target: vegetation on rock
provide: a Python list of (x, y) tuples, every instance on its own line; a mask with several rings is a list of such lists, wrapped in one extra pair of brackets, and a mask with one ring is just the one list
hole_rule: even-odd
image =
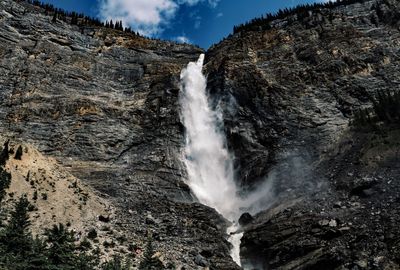
[(378, 91), (375, 98), (371, 97), (370, 99), (373, 105), (372, 108), (367, 108), (358, 110), (354, 115), (353, 125), (359, 129), (372, 127), (376, 127), (378, 123), (391, 124), (400, 124), (400, 92), (393, 93), (389, 91)]
[(85, 26), (91, 26), (104, 27), (138, 35), (140, 34), (135, 32), (129, 27), (123, 27), (122, 21), (118, 21), (114, 23), (111, 19), (111, 21), (102, 22), (97, 18), (86, 16), (82, 13), (73, 12), (69, 12), (59, 8), (54, 7), (52, 4), (44, 3), (37, 0), (26, 0), (27, 3), (37, 6), (44, 9), (46, 15), (52, 15), (52, 22), (54, 23), (60, 20), (68, 23), (72, 25)]
[[(116, 255), (109, 261), (102, 263), (100, 259), (99, 250), (92, 248), (91, 242), (85, 237), (80, 243), (73, 231), (68, 229), (64, 224), (53, 225), (51, 229), (46, 229), (44, 235), (34, 237), (30, 229), (31, 223), (29, 213), (33, 206), (29, 201), (26, 195), (21, 196), (15, 201), (11, 211), (7, 214), (5, 204), (1, 203), (7, 194), (7, 190), (11, 182), (11, 174), (5, 171), (4, 164), (0, 167), (0, 213), (1, 217), (0, 230), (0, 269), (9, 270), (71, 270), (75, 269), (88, 270), (95, 269), (114, 270), (131, 269), (132, 265), (129, 259), (126, 259)], [(165, 269), (161, 262), (153, 258), (154, 252), (153, 245), (149, 243), (142, 263), (140, 264), (143, 269)], [(96, 229), (92, 229), (89, 233), (88, 238), (93, 239), (97, 237)], [(8, 157), (8, 143), (4, 148), (7, 152), (4, 157)]]
[[(305, 4), (297, 6), (293, 8), (289, 8), (281, 9), (277, 12), (273, 14), (269, 13), (260, 17), (251, 20), (245, 23), (233, 27), (233, 32), (234, 34), (238, 33), (242, 31), (252, 31), (265, 30), (271, 28), (270, 23), (275, 20), (284, 19), (286, 18), (289, 22), (300, 21), (310, 16), (313, 11), (317, 11), (324, 8), (332, 10), (336, 7), (344, 5), (349, 5), (357, 3), (362, 3), (366, 0), (339, 0), (337, 1), (332, 1), (321, 3)], [(390, 14), (387, 14), (382, 10), (378, 4), (373, 6), (377, 12), (378, 18), (385, 21), (389, 20), (394, 22), (398, 22), (400, 17), (399, 13), (392, 10), (389, 11)], [(331, 20), (333, 19), (332, 12), (328, 19)], [(387, 1), (382, 1), (389, 6), (391, 4)], [(291, 18), (287, 17), (294, 16)]]
[(159, 258), (154, 257), (154, 250), (153, 243), (151, 238), (149, 238), (148, 241), (144, 255), (144, 258), (139, 266), (139, 269), (142, 270), (153, 270), (162, 269), (163, 267), (162, 263), (157, 259)]

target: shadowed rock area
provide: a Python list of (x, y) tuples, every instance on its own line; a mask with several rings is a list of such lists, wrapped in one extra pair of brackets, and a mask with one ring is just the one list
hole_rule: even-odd
[(208, 89), (224, 109), (225, 128), (231, 149), (235, 156), (239, 182), (245, 189), (257, 189), (257, 182), (270, 181), (273, 185), (273, 196), (270, 209), (260, 213), (245, 228), (240, 251), (245, 264), (258, 269), (398, 269), (400, 264), (398, 252), (400, 242), (394, 229), (400, 217), (398, 212), (399, 166), (399, 126), (385, 124), (376, 130), (360, 131), (349, 126), (359, 108), (370, 107), (378, 92), (398, 93), (399, 89), (399, 47), (400, 41), (399, 22), (400, 6), (398, 1), (365, 1), (361, 3), (341, 6), (332, 9), (323, 8), (311, 10), (302, 20), (296, 20), (296, 15), (273, 21), (267, 30), (239, 32), (211, 48), (207, 55)]

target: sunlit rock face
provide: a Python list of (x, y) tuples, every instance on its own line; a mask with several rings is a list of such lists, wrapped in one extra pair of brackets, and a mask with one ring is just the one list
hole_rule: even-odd
[(93, 187), (114, 202), (118, 210), (118, 218), (111, 221), (125, 231), (129, 241), (144, 249), (149, 233), (153, 235), (156, 250), (161, 252), (166, 264), (171, 263), (191, 269), (197, 269), (196, 256), (205, 250), (207, 263), (222, 269), (236, 269), (235, 265), (230, 256), (230, 246), (225, 237), (226, 225), (222, 217), (212, 209), (196, 203), (186, 183), (186, 171), (180, 160), (184, 142), (183, 127), (180, 120), (178, 99), (180, 88), (180, 71), (191, 61), (196, 60), (203, 51), (194, 46), (147, 39), (105, 29), (89, 28), (79, 28), (60, 21), (52, 23), (52, 16), (46, 16), (37, 8), (18, 1), (5, 0), (0, 2), (0, 128), (1, 140), (9, 138), (31, 144), (48, 156), (53, 157), (72, 174)]

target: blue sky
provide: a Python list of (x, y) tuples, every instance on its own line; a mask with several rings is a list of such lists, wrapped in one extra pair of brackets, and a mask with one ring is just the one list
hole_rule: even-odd
[(298, 4), (318, 2), (317, 0), (82, 0), (78, 1), (60, 0), (42, 0), (57, 6), (72, 11), (78, 11), (102, 19), (122, 19), (125, 26), (128, 25), (146, 35), (170, 40), (185, 41), (198, 45), (203, 48), (208, 48), (211, 44), (216, 43), (233, 31), (232, 30), (233, 26), (239, 24), (268, 12), (274, 12), (280, 8), (297, 6)]

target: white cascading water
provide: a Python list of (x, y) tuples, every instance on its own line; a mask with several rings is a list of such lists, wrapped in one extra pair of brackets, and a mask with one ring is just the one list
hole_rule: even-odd
[[(235, 183), (232, 160), (226, 145), (226, 140), (224, 135), (220, 128), (222, 124), (220, 119), (221, 113), (217, 110), (212, 110), (209, 103), (206, 91), (206, 77), (203, 75), (202, 70), (204, 59), (203, 53), (197, 62), (192, 62), (181, 72), (181, 95), (180, 100), (182, 121), (186, 129), (186, 140), (184, 161), (186, 166), (189, 180), (188, 184), (200, 202), (215, 209), (226, 218), (231, 221), (236, 221), (240, 214), (239, 209), (246, 202), (238, 196), (237, 187)], [(235, 262), (240, 265), (240, 241), (243, 233), (234, 233), (240, 228), (234, 224), (228, 230), (229, 240), (233, 246), (231, 255)]]

